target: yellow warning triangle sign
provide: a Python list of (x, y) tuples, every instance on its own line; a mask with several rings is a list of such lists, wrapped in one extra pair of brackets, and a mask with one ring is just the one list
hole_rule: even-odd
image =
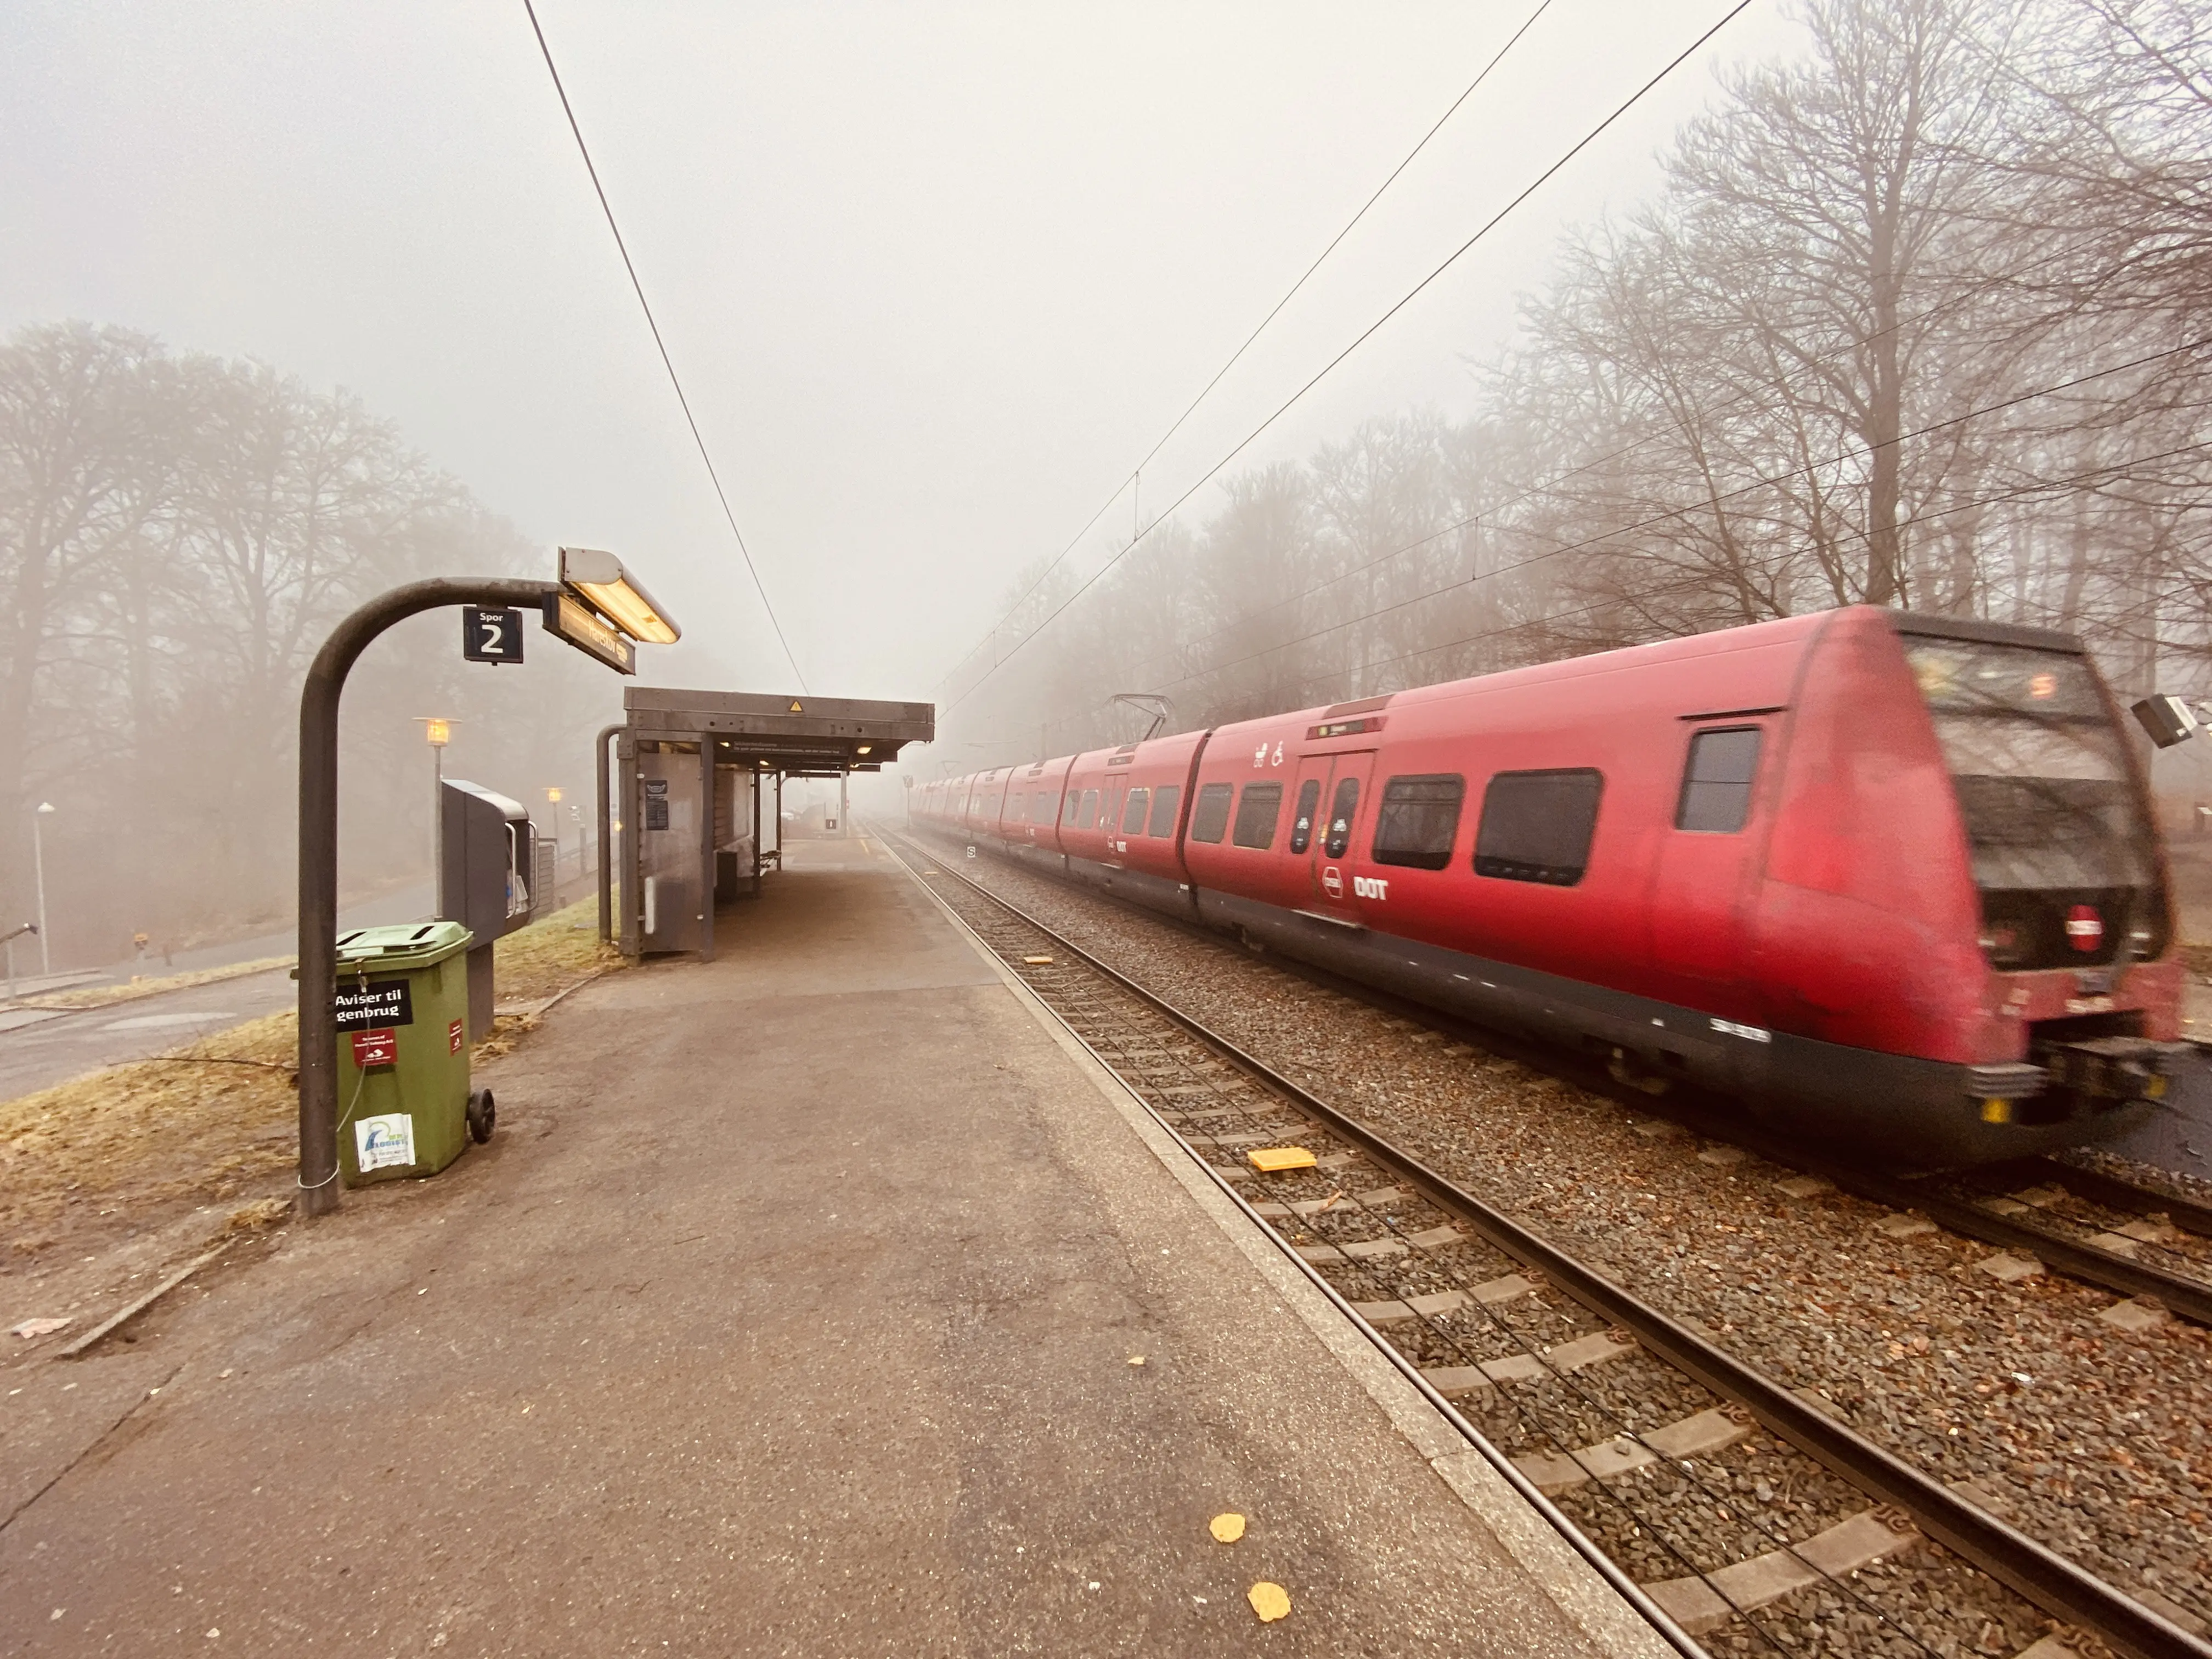
[(802, 704), (795, 698), (789, 705), (788, 713), (798, 714), (803, 712)]

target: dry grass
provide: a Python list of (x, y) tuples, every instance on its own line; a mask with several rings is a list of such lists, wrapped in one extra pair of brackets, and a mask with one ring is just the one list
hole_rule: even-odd
[(143, 1221), (174, 1204), (227, 1197), (291, 1164), (296, 1109), (290, 1069), (297, 1042), (295, 1014), (286, 1012), (248, 1023), (180, 1049), (176, 1058), (131, 1062), (0, 1104), (0, 1237), (16, 1252), (34, 1252), (114, 1212)]
[(597, 901), (594, 896), (569, 905), (496, 942), (495, 948), (495, 979), (499, 999), (529, 1000), (549, 997), (592, 975), (622, 966), (625, 960), (612, 945), (601, 943), (597, 936)]
[[(296, 1014), (284, 1012), (215, 1034), (164, 1059), (127, 1063), (0, 1104), (0, 1252), (37, 1254), (67, 1241), (155, 1224), (180, 1208), (233, 1197), (282, 1178), (286, 1188), (296, 1153), (296, 1097), (291, 1079), (298, 1042)], [(498, 994), (521, 1000), (546, 997), (624, 961), (595, 936), (595, 901), (568, 907), (496, 943)], [(509, 1052), (538, 1023), (533, 1015), (503, 1015), (473, 1055), (480, 1062)], [(241, 1208), (233, 1224), (254, 1226), (285, 1212), (289, 1194)]]
[(77, 1009), (104, 1006), (172, 991), (251, 975), (291, 965), (294, 957), (277, 957), (150, 979), (136, 978), (127, 982), (82, 987), (44, 996), (19, 999), (15, 1006), (49, 1009)]

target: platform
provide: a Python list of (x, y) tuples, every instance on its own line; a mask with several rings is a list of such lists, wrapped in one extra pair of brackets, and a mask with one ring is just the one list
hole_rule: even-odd
[[(1352, 1331), (1099, 1067), (1054, 1029), (905, 871), (871, 842), (793, 842), (787, 872), (727, 928), (719, 961), (647, 963), (587, 987), (495, 1070), (501, 1133), (437, 1181), (349, 1194), (343, 1210), (147, 1316), (132, 1341), (29, 1370), (0, 1419), (0, 1652), (31, 1653), (896, 1655), (1662, 1655), (1658, 1640)], [(1245, 1595), (1261, 1579), (1289, 1589), (1290, 1616), (1262, 1626)], [(1242, 1542), (1214, 1543), (1207, 1520), (1230, 1510), (1249, 1517)]]

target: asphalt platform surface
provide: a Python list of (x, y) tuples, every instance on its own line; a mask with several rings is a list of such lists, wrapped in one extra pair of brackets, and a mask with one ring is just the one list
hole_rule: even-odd
[[(725, 914), (720, 961), (654, 963), (591, 985), (481, 1079), (498, 1090), (501, 1133), (440, 1178), (349, 1193), (338, 1216), (247, 1244), (78, 1361), (13, 1353), (0, 1375), (0, 1653), (13, 1655), (1657, 1655), (1656, 1639), (1359, 1339), (1080, 1050), (1052, 1031), (917, 883), (870, 842), (798, 844), (764, 898)], [(1246, 1595), (1261, 1580), (1288, 1589), (1290, 1615), (1262, 1625)], [(1215, 1543), (1208, 1519), (1227, 1510), (1249, 1518), (1241, 1542)]]

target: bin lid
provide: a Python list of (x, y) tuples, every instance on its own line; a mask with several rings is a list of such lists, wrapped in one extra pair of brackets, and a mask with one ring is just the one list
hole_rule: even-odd
[(459, 921), (440, 921), (349, 930), (337, 939), (337, 962), (340, 972), (383, 971), (431, 966), (469, 947), (475, 936)]

